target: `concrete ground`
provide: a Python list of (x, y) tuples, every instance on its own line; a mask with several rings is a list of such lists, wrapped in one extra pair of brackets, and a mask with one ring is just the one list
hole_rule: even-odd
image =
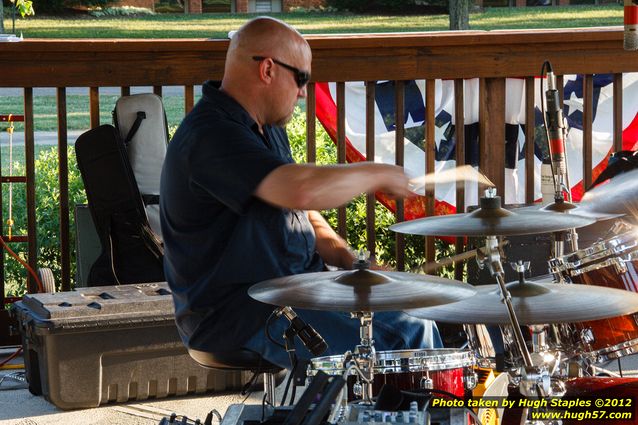
[[(157, 425), (163, 417), (168, 417), (173, 413), (177, 414), (179, 419), (184, 416), (188, 417), (191, 425), (198, 418), (203, 422), (207, 414), (214, 409), (223, 415), (229, 405), (238, 403), (261, 404), (263, 392), (256, 392), (247, 397), (235, 392), (228, 392), (193, 396), (168, 398), (122, 404), (111, 404), (96, 408), (68, 411), (63, 411), (40, 396), (35, 396), (29, 392), (24, 381), (20, 380), (20, 376), (24, 376), (24, 368), (0, 370), (0, 425), (107, 425), (119, 424), (142, 425)], [(15, 347), (0, 348), (0, 362), (15, 351)], [(17, 367), (23, 364), (22, 357), (18, 357), (9, 363)], [(283, 391), (283, 384), (277, 389), (280, 399)]]
[[(122, 404), (111, 404), (96, 408), (71, 411), (63, 411), (39, 396), (32, 395), (26, 388), (26, 383), (6, 376), (15, 373), (25, 372), (22, 368), (21, 369), (0, 370), (0, 425), (106, 425), (119, 424), (142, 425), (157, 425), (163, 417), (168, 417), (173, 413), (177, 414), (179, 419), (184, 416), (188, 417), (191, 425), (198, 418), (203, 422), (207, 414), (215, 408), (223, 417), (229, 405), (243, 403), (257, 405), (261, 403), (263, 392), (256, 392), (247, 397), (234, 393), (221, 393), (162, 399)], [(622, 368), (625, 376), (638, 376), (638, 355), (621, 358)], [(0, 348), (0, 362), (16, 349), (14, 348)], [(284, 384), (277, 387), (277, 399), (281, 400)], [(615, 361), (606, 366), (609, 370), (618, 371), (617, 364)], [(22, 363), (22, 358), (18, 357), (11, 362), (17, 366)], [(297, 396), (304, 390), (300, 389)], [(635, 384), (638, 386), (638, 377)]]

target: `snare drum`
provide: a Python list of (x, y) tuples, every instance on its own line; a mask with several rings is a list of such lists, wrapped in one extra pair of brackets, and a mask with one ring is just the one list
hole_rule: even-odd
[[(565, 280), (573, 283), (607, 287), (638, 292), (638, 274), (635, 269), (638, 264), (638, 243), (635, 232), (627, 232), (605, 240), (597, 242), (589, 247), (555, 259), (550, 260), (550, 268), (557, 280)], [(594, 356), (596, 360), (601, 361), (617, 358), (638, 352), (638, 316), (633, 314), (613, 318), (577, 323), (575, 323), (577, 344), (582, 345), (584, 351)]]
[[(374, 376), (372, 392), (375, 397), (385, 383), (402, 390), (435, 389), (451, 393), (461, 398), (465, 397), (465, 391), (473, 388), (476, 384), (476, 376), (473, 371), (474, 357), (470, 352), (444, 348), (436, 349), (382, 351), (377, 352), (373, 370)], [(308, 375), (313, 377), (319, 370), (329, 375), (341, 375), (345, 373), (346, 368), (344, 355), (313, 358), (309, 366)], [(352, 371), (348, 380), (349, 399), (354, 399), (353, 386), (356, 381), (356, 372)]]

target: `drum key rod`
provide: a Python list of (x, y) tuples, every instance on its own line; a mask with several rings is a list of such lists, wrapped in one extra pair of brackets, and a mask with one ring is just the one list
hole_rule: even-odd
[(374, 346), (372, 322), (374, 312), (353, 312), (351, 317), (360, 319), (360, 336), (361, 344), (356, 346), (353, 357), (357, 364), (361, 366), (362, 384), (362, 399), (371, 401), (372, 397), (372, 382), (374, 378), (374, 366), (376, 359), (376, 352)]

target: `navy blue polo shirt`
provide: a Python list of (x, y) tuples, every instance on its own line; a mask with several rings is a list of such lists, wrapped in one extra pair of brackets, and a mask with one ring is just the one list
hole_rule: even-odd
[(236, 349), (262, 328), (274, 307), (253, 300), (246, 293), (251, 284), (276, 277), (323, 270), (323, 262), (316, 252), (314, 232), (304, 212), (278, 208), (265, 203), (253, 195), (260, 182), (277, 167), (293, 162), (285, 129), (265, 126), (262, 136), (256, 123), (236, 101), (207, 82), (203, 87), (203, 97), (183, 121), (169, 144), (161, 179), (161, 221), (165, 251), (164, 266), (166, 278), (173, 293), (178, 330), (187, 346), (204, 351), (220, 351)]

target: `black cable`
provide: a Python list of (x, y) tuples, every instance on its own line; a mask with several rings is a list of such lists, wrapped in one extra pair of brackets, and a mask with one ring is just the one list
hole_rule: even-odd
[(286, 398), (287, 398), (289, 388), (294, 376), (297, 367), (297, 363), (296, 360), (291, 369), (284, 391), (280, 405), (280, 406), (284, 406)]
[[(290, 406), (294, 405), (294, 403), (296, 396), (297, 385), (295, 383), (292, 388), (291, 398), (290, 402)], [(295, 367), (297, 367), (299, 363), (297, 359), (297, 361), (295, 365)], [(291, 379), (294, 379), (294, 376), (296, 375), (291, 375)]]
[(262, 412), (261, 421), (259, 421), (263, 423), (265, 421), (266, 413), (266, 406), (267, 402), (266, 401), (268, 396), (269, 395), (265, 392), (262, 399)]
[(265, 334), (268, 340), (274, 344), (284, 349), (286, 348), (285, 345), (274, 339), (270, 333), (270, 329), (269, 329), (274, 319), (280, 317), (276, 314), (276, 310), (273, 310), (268, 318), (266, 322), (265, 329)]
[[(550, 137), (545, 108), (546, 99), (545, 97), (545, 93), (543, 89), (543, 85), (544, 77), (546, 77), (547, 72), (553, 72), (553, 70), (550, 61), (545, 61), (542, 66), (541, 71), (540, 89), (541, 109), (543, 123), (545, 130), (548, 153), (550, 160), (550, 165), (552, 173), (552, 176), (556, 176), (556, 173), (554, 169), (553, 163), (551, 160), (551, 156)], [(556, 186), (554, 181), (554, 185), (556, 189)], [(528, 126), (531, 123), (527, 123)]]
[[(298, 358), (296, 354), (295, 337), (298, 334), (292, 323), (286, 330), (284, 334), (285, 345), (285, 349), (288, 353), (291, 366), (291, 373), (290, 373), (282, 401), (282, 407), (287, 396), (287, 392), (294, 377), (295, 372), (298, 364)], [(294, 404), (294, 398), (296, 395), (296, 385), (293, 385), (293, 389), (291, 393), (292, 399), (290, 405)]]

